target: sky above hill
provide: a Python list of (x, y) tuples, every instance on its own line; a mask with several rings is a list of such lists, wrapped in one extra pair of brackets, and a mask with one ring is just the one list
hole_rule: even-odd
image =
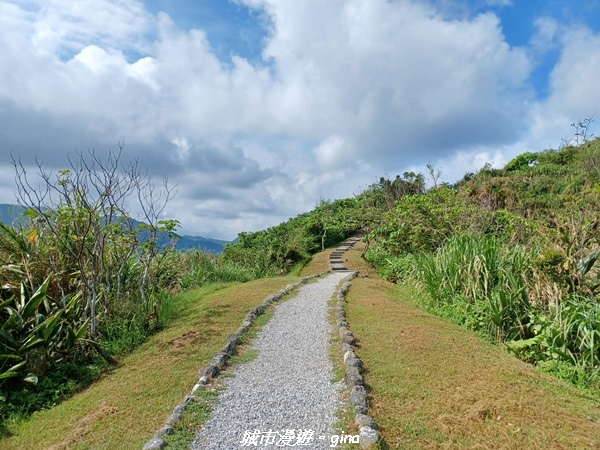
[(140, 165), (159, 181), (166, 175), (179, 192), (164, 214), (180, 220), (186, 233), (232, 240), (238, 232), (264, 229), (310, 209), (321, 200), (353, 196), (383, 176), (393, 177), (406, 171), (425, 171), (428, 163), (441, 170), (440, 180), (452, 182), (488, 163), (501, 167), (519, 153), (557, 147), (573, 137), (572, 123), (595, 114), (600, 104), (600, 0), (205, 0), (0, 0), (0, 203), (15, 203), (12, 155), (33, 167), (36, 156), (49, 171), (65, 168), (68, 154), (93, 149), (99, 153), (116, 150), (118, 142), (124, 143), (123, 161), (139, 158)]

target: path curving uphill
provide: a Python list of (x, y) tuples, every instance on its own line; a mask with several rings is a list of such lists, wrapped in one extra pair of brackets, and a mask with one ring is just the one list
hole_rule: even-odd
[(329, 257), (329, 261), (330, 267), (333, 272), (347, 272), (348, 270), (345, 265), (343, 259), (343, 254), (351, 248), (355, 244), (362, 239), (358, 236), (354, 236), (347, 239), (338, 247), (330, 253)]
[(341, 281), (350, 274), (345, 271), (338, 271), (300, 288), (296, 296), (277, 306), (274, 315), (253, 342), (258, 356), (253, 360), (240, 366), (234, 371), (235, 377), (226, 380), (226, 386), (205, 425), (197, 434), (192, 445), (193, 449), (231, 449), (244, 448), (246, 443), (256, 440), (261, 448), (280, 448), (286, 440), (292, 444), (300, 439), (310, 443), (310, 449), (330, 448), (330, 440), (335, 431), (336, 414), (342, 405), (343, 382), (333, 383), (333, 369), (329, 355), (331, 328), (328, 318), (328, 303)]

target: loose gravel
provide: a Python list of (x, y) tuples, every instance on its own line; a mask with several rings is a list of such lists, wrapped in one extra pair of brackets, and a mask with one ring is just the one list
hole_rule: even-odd
[[(300, 448), (323, 449), (330, 448), (337, 412), (343, 404), (342, 398), (343, 382), (333, 383), (333, 369), (329, 355), (331, 327), (328, 321), (328, 303), (341, 281), (348, 276), (348, 272), (335, 272), (315, 282), (301, 287), (297, 295), (276, 307), (273, 316), (253, 341), (258, 357), (234, 370), (234, 377), (225, 379), (226, 386), (212, 412), (211, 417), (195, 437), (192, 448), (197, 449), (281, 448), (286, 441), (292, 447), (296, 442)], [(256, 437), (256, 444), (249, 444)], [(300, 441), (311, 445), (299, 445)]]

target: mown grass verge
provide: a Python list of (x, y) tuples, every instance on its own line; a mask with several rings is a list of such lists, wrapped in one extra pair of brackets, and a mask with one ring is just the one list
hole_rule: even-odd
[(600, 405), (598, 400), (566, 383), (551, 377), (509, 355), (502, 347), (490, 344), (473, 333), (425, 312), (406, 299), (417, 294), (413, 291), (381, 280), (360, 258), (362, 243), (349, 250), (347, 267), (370, 275), (355, 279), (347, 297), (347, 316), (350, 327), (358, 341), (357, 353), (365, 365), (364, 377), (369, 395), (369, 413), (374, 416), (383, 438), (382, 448), (418, 449), (423, 448), (545, 448), (600, 448)]
[(4, 449), (139, 449), (162, 425), (173, 409), (191, 389), (198, 377), (197, 370), (208, 362), (223, 344), (228, 333), (235, 331), (248, 311), (259, 304), (268, 295), (278, 291), (286, 285), (298, 281), (296, 276), (261, 280), (230, 286), (215, 292), (207, 293), (206, 289), (193, 290), (182, 295), (181, 304), (187, 304), (175, 320), (120, 362), (119, 366), (104, 374), (102, 378), (83, 391), (53, 408), (33, 414), (30, 419), (9, 425), (7, 436), (0, 440), (0, 447)]
[(253, 360), (257, 355), (257, 351), (252, 348), (252, 341), (265, 324), (271, 319), (274, 309), (274, 305), (268, 305), (262, 314), (255, 319), (245, 333), (240, 336), (239, 342), (230, 358), (220, 372), (217, 378), (213, 379), (209, 384), (198, 390), (193, 394), (195, 398), (189, 401), (185, 410), (182, 415), (182, 420), (174, 425), (173, 433), (163, 437), (169, 448), (175, 450), (189, 449), (197, 432), (210, 417), (213, 407), (218, 401), (220, 393), (225, 387), (224, 378), (233, 377), (233, 372), (236, 366)]

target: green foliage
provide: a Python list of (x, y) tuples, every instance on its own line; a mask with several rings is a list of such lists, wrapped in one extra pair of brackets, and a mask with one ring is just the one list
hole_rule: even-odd
[(398, 256), (392, 256), (379, 247), (373, 247), (368, 250), (365, 255), (365, 259), (371, 263), (378, 271), (381, 276), (386, 279), (393, 282), (399, 282), (409, 280), (414, 278), (416, 266), (415, 257), (413, 254), (405, 254)]
[(6, 394), (6, 402), (0, 402), (0, 437), (2, 433), (2, 423), (10, 420), (28, 416), (36, 411), (54, 406), (83, 387), (90, 383), (99, 376), (102, 365), (94, 365), (80, 359), (65, 361), (57, 365), (35, 385), (28, 383), (15, 384)]
[[(534, 337), (527, 339), (508, 343), (508, 348), (522, 358), (531, 362), (537, 362), (549, 370), (556, 370), (563, 372), (561, 376), (568, 378), (576, 377), (575, 381), (579, 384), (585, 378), (586, 383), (598, 381), (600, 362), (600, 303), (575, 295), (571, 295), (552, 308), (549, 315), (539, 313), (532, 316), (530, 328)], [(568, 376), (565, 375), (565, 364), (572, 366), (567, 372)]]
[(208, 283), (221, 282), (245, 282), (258, 277), (261, 273), (253, 273), (251, 269), (234, 263), (233, 261), (222, 258), (217, 255), (206, 253), (196, 250), (190, 250), (181, 254), (181, 273), (183, 274), (179, 282), (180, 287), (185, 290), (192, 288), (200, 287)]
[(418, 279), (422, 282), (434, 306), (444, 303), (451, 304), (458, 299), (470, 305), (466, 312), (471, 312), (479, 317), (476, 323), (471, 323), (471, 327), (477, 330), (485, 331), (500, 341), (529, 336), (525, 325), (528, 321), (527, 313), (530, 307), (526, 281), (530, 275), (529, 256), (525, 250), (519, 246), (508, 248), (495, 238), (479, 237), (468, 235), (460, 235), (453, 238), (435, 253), (422, 253), (417, 255), (416, 262)]
[(385, 223), (370, 234), (371, 238), (379, 241), (384, 249), (394, 255), (399, 255), (405, 252), (414, 253), (421, 251), (433, 251), (443, 245), (453, 234), (466, 232), (478, 226), (480, 222), (481, 211), (474, 206), (467, 203), (464, 198), (455, 191), (445, 188), (431, 190), (426, 195), (408, 195), (401, 198), (393, 209), (386, 214)]
[(433, 189), (420, 195), (403, 197), (384, 215), (385, 219), (368, 235), (372, 243), (366, 256), (386, 278), (396, 282), (416, 281), (423, 289), (426, 307), (492, 339), (507, 343), (507, 347), (520, 357), (581, 386), (599, 385), (600, 373), (599, 349), (600, 259), (600, 140), (586, 141), (582, 146), (518, 155), (502, 171), (487, 165), (475, 174), (468, 174), (451, 190)]
[(531, 152), (528, 152), (521, 154), (516, 157), (505, 165), (504, 169), (506, 172), (517, 171), (530, 168), (534, 164), (538, 163), (538, 154)]
[(47, 279), (32, 296), (26, 287), (22, 284), (20, 297), (13, 297), (0, 303), (0, 387), (8, 378), (17, 378), (27, 382), (37, 383), (39, 375), (44, 375), (44, 365), (60, 360), (85, 335), (88, 321), (80, 323), (77, 296), (66, 302), (53, 302), (46, 295), (49, 279)]
[(287, 221), (269, 229), (251, 233), (240, 233), (236, 243), (225, 246), (222, 258), (227, 261), (248, 269), (254, 278), (277, 275), (288, 272), (299, 262), (308, 260), (312, 254), (341, 241), (356, 231), (360, 229), (362, 224), (357, 199), (343, 199), (331, 202), (323, 201), (313, 211), (299, 215)]

